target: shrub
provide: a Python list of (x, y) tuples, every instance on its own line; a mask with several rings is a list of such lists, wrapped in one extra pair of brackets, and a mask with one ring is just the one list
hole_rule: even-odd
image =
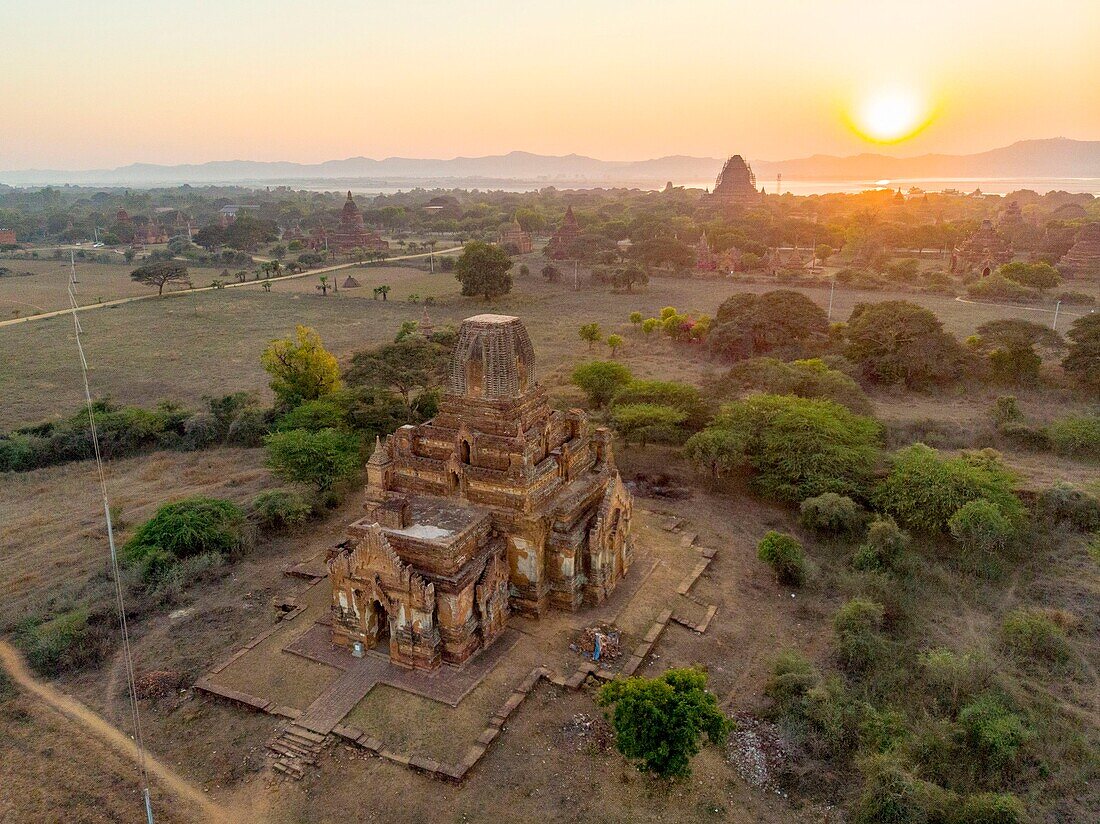
[(259, 409), (249, 408), (240, 411), (232, 421), (229, 426), (227, 434), (227, 443), (246, 448), (255, 448), (262, 445), (264, 436), (269, 432), (265, 411)]
[(199, 412), (189, 417), (184, 423), (183, 444), (185, 449), (198, 450), (208, 448), (220, 442), (222, 438), (222, 429), (219, 421), (213, 413), (205, 412)]
[(145, 556), (159, 550), (165, 551), (178, 560), (195, 555), (213, 552), (223, 555), (231, 555), (245, 548), (250, 541), (251, 535), (244, 512), (236, 504), (225, 500), (201, 497), (192, 497), (161, 506), (151, 519), (140, 525), (123, 549), (125, 557), (129, 562), (144, 563)]
[(995, 423), (999, 426), (1010, 423), (1022, 421), (1023, 417), (1017, 399), (1013, 396), (999, 396), (996, 400), (992, 412), (992, 416)]
[(843, 681), (836, 673), (827, 676), (818, 684), (808, 690), (803, 701), (803, 720), (808, 737), (807, 745), (818, 754), (833, 756), (853, 749), (859, 744), (858, 738), (863, 706), (852, 699)]
[(890, 473), (876, 491), (875, 498), (881, 507), (898, 518), (903, 524), (927, 533), (947, 531), (949, 519), (966, 503), (983, 498), (993, 503), (1011, 523), (1019, 523), (1023, 516), (1023, 507), (1013, 493), (1013, 477), (992, 451), (965, 454), (958, 457), (940, 458), (936, 451), (920, 443), (896, 452)]
[(706, 690), (707, 675), (702, 670), (690, 669), (671, 669), (653, 679), (636, 677), (612, 681), (601, 687), (596, 702), (601, 706), (614, 708), (611, 717), (616, 746), (625, 757), (637, 761), (640, 769), (671, 777), (690, 775), (690, 760), (701, 748), (700, 740), (704, 734), (711, 743), (724, 744), (732, 725), (722, 712), (714, 695)]
[(867, 571), (874, 570), (882, 571), (891, 569), (904, 550), (908, 540), (907, 535), (900, 529), (892, 518), (878, 516), (869, 525), (864, 543), (857, 550), (853, 559), (853, 565), (858, 569)]
[(997, 426), (998, 433), (1014, 445), (1021, 448), (1036, 451), (1045, 451), (1051, 448), (1051, 443), (1049, 434), (1045, 428), (1020, 422), (1009, 422)]
[(1008, 709), (999, 697), (987, 693), (966, 704), (959, 712), (958, 721), (968, 748), (978, 756), (986, 767), (993, 770), (998, 770), (1013, 762), (1022, 746), (1033, 736), (1022, 718)]
[(950, 533), (967, 551), (987, 556), (1003, 552), (1016, 535), (1016, 528), (1002, 512), (997, 505), (986, 499), (982, 498), (968, 502), (958, 509), (947, 522)]
[(308, 519), (312, 511), (311, 505), (298, 493), (288, 490), (277, 489), (262, 492), (254, 497), (249, 507), (249, 514), (258, 525), (267, 529), (283, 528), (300, 525)]
[(829, 366), (825, 360), (819, 359), (798, 360), (789, 363), (770, 357), (757, 357), (735, 364), (727, 373), (724, 384), (745, 389), (752, 389), (778, 395), (796, 395), (800, 397), (832, 400), (860, 414), (868, 414), (871, 410), (871, 403), (867, 396), (851, 376)]
[(928, 824), (930, 807), (934, 804), (930, 786), (916, 778), (906, 766), (895, 756), (881, 754), (868, 757), (861, 762), (860, 766), (864, 776), (864, 783), (852, 817), (853, 824)]
[(1016, 610), (1007, 615), (1001, 625), (1001, 641), (1005, 648), (1020, 664), (1038, 664), (1049, 667), (1061, 668), (1068, 664), (1072, 657), (1072, 652), (1063, 630), (1048, 617), (1040, 612), (1028, 610)]
[(611, 415), (612, 425), (628, 443), (637, 442), (644, 446), (650, 442), (681, 443), (686, 435), (681, 426), (686, 418), (686, 413), (669, 406), (647, 403), (634, 403), (613, 406)]
[(771, 675), (765, 684), (764, 694), (773, 700), (775, 712), (780, 715), (803, 714), (803, 700), (807, 692), (818, 684), (821, 675), (814, 668), (809, 660), (796, 650), (789, 649), (781, 652), (774, 663)]
[(800, 519), (803, 526), (817, 532), (837, 536), (853, 534), (861, 528), (865, 520), (865, 513), (861, 506), (850, 498), (829, 491), (818, 496), (804, 500), (800, 506)]
[(31, 619), (17, 627), (12, 638), (23, 652), (30, 666), (40, 675), (53, 677), (62, 673), (101, 663), (109, 653), (113, 644), (115, 623), (109, 611), (81, 607), (57, 615), (47, 620)]
[(361, 464), (361, 442), (358, 436), (328, 428), (312, 432), (301, 429), (271, 433), (265, 440), (267, 452), (267, 465), (283, 480), (310, 485), (323, 494), (328, 494), (340, 483), (350, 480), (358, 474)]
[(308, 401), (288, 411), (277, 418), (274, 424), (274, 430), (280, 432), (298, 429), (316, 432), (322, 429), (345, 429), (347, 420), (346, 408), (330, 397)]
[(1100, 499), (1063, 482), (1057, 482), (1040, 493), (1036, 501), (1036, 507), (1039, 514), (1052, 523), (1059, 525), (1066, 524), (1079, 531), (1087, 533), (1100, 530)]
[(1084, 458), (1100, 459), (1100, 415), (1085, 415), (1065, 418), (1052, 423), (1047, 430), (1054, 449), (1058, 454)]
[(1023, 302), (1035, 299), (1037, 295), (1036, 291), (999, 274), (995, 274), (970, 284), (967, 288), (967, 297), (986, 300), (1005, 300), (1015, 302)]
[(683, 427), (693, 432), (704, 427), (710, 415), (710, 411), (696, 388), (686, 384), (656, 380), (632, 380), (617, 391), (614, 397), (614, 405), (637, 404), (655, 404), (674, 408), (684, 413)]
[(865, 489), (877, 460), (880, 428), (874, 420), (858, 415), (831, 401), (805, 399), (789, 396), (757, 395), (725, 406), (709, 428), (691, 438), (686, 445), (687, 456), (698, 464), (712, 467), (735, 469), (747, 464), (753, 471), (752, 485), (763, 495), (780, 500), (799, 501), (827, 492), (859, 496)]
[(758, 544), (758, 558), (773, 568), (777, 582), (800, 586), (806, 581), (808, 568), (802, 544), (792, 536), (770, 530)]
[(883, 641), (880, 631), (884, 621), (885, 611), (882, 604), (863, 597), (856, 597), (851, 599), (838, 610), (833, 619), (833, 628), (836, 639), (838, 656), (842, 665), (851, 672), (861, 672), (866, 670), (876, 662), (883, 648)]
[(632, 376), (628, 368), (617, 362), (593, 361), (577, 366), (572, 375), (572, 382), (583, 390), (587, 396), (590, 405), (594, 407), (602, 407), (607, 405), (619, 390), (631, 382)]
[(972, 653), (958, 654), (943, 647), (920, 653), (919, 661), (924, 682), (941, 711), (953, 716), (961, 704), (985, 687), (989, 679), (990, 673), (988, 662)]
[(887, 384), (901, 382), (911, 387), (954, 380), (963, 372), (967, 358), (965, 352), (957, 340), (944, 330), (940, 319), (929, 310), (906, 301), (889, 301), (873, 304), (860, 303), (855, 306), (848, 322), (848, 337), (847, 358), (860, 365), (867, 379)]
[(1025, 811), (1020, 801), (1013, 795), (1001, 793), (981, 793), (967, 797), (958, 812), (957, 824), (1019, 824), (1025, 820)]

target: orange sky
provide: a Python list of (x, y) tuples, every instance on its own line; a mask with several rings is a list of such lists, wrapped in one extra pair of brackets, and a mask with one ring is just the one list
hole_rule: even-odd
[[(318, 161), (357, 155), (439, 157), (501, 153), (515, 149), (554, 154), (574, 152), (610, 159), (635, 159), (679, 154), (780, 159), (814, 153), (979, 151), (1026, 138), (1062, 136), (1100, 140), (1100, 5), (1096, 0), (952, 0), (813, 0), (764, 3), (596, 0), (469, 2), (465, 0), (364, 0), (314, 3), (248, 0), (162, 4), (116, 0), (0, 2), (0, 169), (109, 167), (135, 162), (178, 163), (222, 159)], [(848, 115), (883, 85), (905, 89), (936, 110), (935, 118), (916, 137), (883, 147), (862, 138), (848, 126)]]

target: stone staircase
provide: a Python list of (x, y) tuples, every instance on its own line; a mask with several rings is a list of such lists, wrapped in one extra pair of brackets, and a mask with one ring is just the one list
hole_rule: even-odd
[(267, 748), (273, 760), (272, 766), (275, 771), (295, 779), (301, 779), (307, 767), (315, 765), (319, 754), (325, 745), (327, 736), (315, 733), (293, 722), (268, 743)]

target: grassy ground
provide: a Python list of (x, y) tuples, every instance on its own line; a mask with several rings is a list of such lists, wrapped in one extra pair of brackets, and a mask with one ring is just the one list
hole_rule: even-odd
[[(578, 325), (591, 321), (626, 334), (627, 344), (619, 357), (640, 376), (676, 375), (685, 380), (699, 379), (715, 369), (700, 359), (688, 359), (666, 342), (645, 343), (629, 329), (627, 317), (634, 309), (651, 315), (667, 305), (711, 315), (722, 300), (739, 290), (768, 291), (774, 284), (739, 284), (724, 280), (686, 280), (655, 278), (646, 291), (619, 295), (586, 283), (576, 292), (570, 283), (547, 284), (537, 273), (541, 258), (530, 258), (531, 276), (519, 278), (512, 293), (490, 304), (462, 297), (453, 275), (395, 266), (357, 268), (336, 273), (341, 284), (350, 272), (363, 286), (323, 298), (309, 277), (274, 285), (270, 295), (257, 288), (227, 290), (128, 305), (86, 313), (81, 318), (95, 393), (126, 402), (152, 404), (167, 398), (194, 405), (204, 396), (246, 389), (265, 390), (267, 380), (259, 364), (259, 353), (272, 338), (288, 335), (299, 322), (316, 328), (331, 351), (344, 359), (358, 349), (389, 340), (403, 321), (421, 319), (424, 306), (407, 302), (408, 294), (437, 297), (429, 313), (435, 323), (453, 323), (487, 309), (521, 315), (534, 338), (540, 379), (552, 388), (565, 384), (574, 365), (587, 357), (608, 355), (605, 346), (590, 354), (577, 336)], [(82, 398), (71, 318), (59, 317), (0, 329), (0, 394), (9, 399), (0, 410), (0, 429), (70, 413)], [(935, 310), (954, 334), (966, 336), (985, 320), (1001, 317), (1030, 317), (1031, 313), (1017, 307), (974, 306), (941, 295), (836, 291), (833, 318), (846, 319), (855, 303), (903, 297)], [(827, 287), (800, 289), (825, 307), (830, 299)], [(390, 301), (372, 300), (373, 286), (391, 285)]]

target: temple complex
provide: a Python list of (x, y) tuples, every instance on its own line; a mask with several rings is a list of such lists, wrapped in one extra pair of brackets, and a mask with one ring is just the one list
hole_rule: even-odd
[(994, 228), (991, 220), (984, 218), (979, 229), (959, 246), (956, 257), (961, 263), (964, 271), (992, 269), (1011, 260), (1013, 253), (1009, 243)]
[(1017, 201), (1011, 201), (1007, 205), (998, 220), (998, 230), (1010, 230), (1023, 224), (1024, 220), (1022, 211)]
[(567, 209), (562, 222), (557, 231), (552, 236), (546, 248), (546, 255), (552, 258), (562, 259), (570, 256), (572, 247), (580, 235), (580, 229), (570, 204)]
[(360, 211), (350, 191), (342, 208), (338, 227), (330, 232), (322, 228), (311, 232), (308, 244), (311, 248), (326, 248), (335, 252), (346, 252), (356, 248), (373, 251), (381, 251), (389, 248), (389, 243), (381, 238), (379, 234), (366, 228)]
[(512, 221), (504, 225), (500, 230), (498, 238), (499, 245), (511, 254), (529, 254), (532, 250), (532, 240), (530, 236), (521, 226), (514, 216)]
[(1058, 263), (1058, 269), (1065, 277), (1073, 279), (1100, 279), (1100, 223), (1093, 222), (1083, 225), (1077, 235), (1076, 242)]
[(131, 244), (135, 246), (140, 246), (167, 243), (169, 238), (166, 230), (156, 222), (152, 220), (148, 220), (142, 223), (134, 222)]
[(463, 321), (451, 359), (447, 389), (436, 417), (420, 426), (406, 425), (377, 445), (367, 465), (365, 516), (349, 526), (347, 540), (328, 556), (332, 595), (332, 641), (360, 655), (371, 646), (385, 645), (393, 664), (423, 670), (461, 664), (501, 635), (511, 611), (537, 617), (552, 608), (571, 611), (603, 601), (629, 569), (633, 551), (631, 532), (632, 499), (614, 465), (611, 434), (606, 428), (591, 429), (583, 410), (552, 411), (544, 389), (535, 380), (534, 349), (519, 318), (485, 313)]
[(727, 160), (717, 178), (715, 187), (710, 197), (720, 203), (740, 206), (757, 205), (762, 201), (762, 195), (756, 188), (756, 179), (749, 164), (739, 155), (734, 155)]
[(695, 246), (695, 269), (702, 271), (714, 271), (717, 267), (717, 259), (710, 247), (706, 232), (704, 231)]

